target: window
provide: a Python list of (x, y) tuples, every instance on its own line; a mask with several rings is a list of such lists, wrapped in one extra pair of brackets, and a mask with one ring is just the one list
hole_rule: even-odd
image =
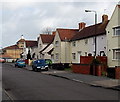
[(88, 44), (88, 39), (85, 39), (85, 44)]
[(116, 36), (120, 36), (120, 26), (118, 27), (113, 28), (113, 35)]
[(93, 46), (95, 43), (95, 37), (93, 37)]
[(55, 57), (56, 55), (56, 60), (59, 60), (59, 54), (57, 52), (56, 54)]
[(72, 43), (72, 46), (76, 47), (74, 46), (76, 46), (76, 42), (74, 40)]
[(120, 49), (113, 49), (113, 59), (118, 60), (120, 60)]
[(40, 45), (39, 43), (40, 47), (41, 49), (42, 47), (41, 43)]
[(55, 41), (55, 46), (57, 47), (59, 43), (58, 41)]
[(74, 61), (76, 58), (76, 53), (72, 53), (72, 57)]

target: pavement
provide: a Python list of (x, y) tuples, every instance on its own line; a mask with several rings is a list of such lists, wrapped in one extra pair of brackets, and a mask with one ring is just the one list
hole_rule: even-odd
[[(81, 74), (73, 73), (72, 71), (68, 71), (60, 70), (49, 69), (49, 71), (42, 71), (41, 73), (48, 75), (54, 76), (57, 77), (63, 78), (74, 81), (81, 83), (87, 84), (92, 86), (105, 88), (110, 89), (116, 90), (120, 91), (120, 80), (116, 79), (109, 78), (107, 77), (99, 76), (89, 75)], [(32, 67), (28, 65), (23, 69), (30, 70), (31, 72), (32, 68)], [(15, 65), (12, 63), (8, 63), (13, 66)]]

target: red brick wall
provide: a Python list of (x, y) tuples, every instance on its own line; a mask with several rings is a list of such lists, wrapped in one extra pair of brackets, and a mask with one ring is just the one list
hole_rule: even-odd
[(93, 59), (93, 56), (80, 56), (80, 64), (91, 64)]
[(115, 79), (120, 79), (120, 67), (115, 67)]
[(88, 74), (90, 74), (90, 65), (77, 64), (73, 64), (72, 67), (72, 71), (75, 73)]
[(97, 56), (96, 58), (103, 64), (107, 65), (107, 57), (105, 56)]

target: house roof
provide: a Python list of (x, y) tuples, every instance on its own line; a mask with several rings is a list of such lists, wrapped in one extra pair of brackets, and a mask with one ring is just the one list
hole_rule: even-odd
[(13, 45), (11, 46), (6, 47), (3, 49), (20, 49), (17, 45)]
[(95, 31), (95, 25), (89, 26), (82, 29), (81, 31), (77, 32), (75, 36), (71, 39), (72, 41), (77, 40), (78, 40), (91, 37), (94, 36), (96, 36), (106, 34), (106, 30), (105, 29), (109, 21), (107, 21), (105, 22), (96, 24), (96, 34)]
[(41, 50), (40, 53), (41, 53), (51, 45), (51, 43), (49, 43), (46, 47)]
[(43, 43), (49, 43), (53, 42), (54, 38), (55, 35), (42, 34), (40, 34), (41, 38)]
[(21, 37), (21, 39), (16, 42), (25, 42), (25, 39), (22, 39)]
[(57, 29), (58, 32), (61, 40), (63, 41), (66, 40), (71, 40), (72, 37), (76, 35), (75, 34), (80, 30), (76, 29)]
[(29, 40), (25, 40), (26, 44), (26, 47), (33, 47), (38, 45), (37, 41)]
[(119, 9), (120, 7), (120, 5), (118, 4)]

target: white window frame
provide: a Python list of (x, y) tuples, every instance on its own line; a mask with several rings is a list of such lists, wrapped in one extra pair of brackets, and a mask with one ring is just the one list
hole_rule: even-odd
[(93, 37), (92, 43), (94, 46), (95, 42), (95, 37)]
[[(117, 53), (118, 54), (120, 54), (120, 49), (113, 49), (113, 60), (120, 60), (120, 58), (117, 57)], [(120, 55), (119, 55), (119, 56), (120, 56)]]
[(88, 43), (88, 39), (83, 40), (85, 41), (85, 45), (89, 44)]
[(120, 36), (120, 26), (116, 27), (114, 27), (113, 30), (113, 36)]
[(59, 53), (56, 53), (55, 56), (55, 60), (58, 61), (59, 59)]
[(58, 47), (59, 45), (59, 41), (55, 41), (55, 46)]
[(76, 53), (72, 53), (72, 59), (75, 60), (76, 60)]
[(76, 44), (76, 41), (73, 41), (72, 43), (72, 47), (73, 45), (75, 48)]

